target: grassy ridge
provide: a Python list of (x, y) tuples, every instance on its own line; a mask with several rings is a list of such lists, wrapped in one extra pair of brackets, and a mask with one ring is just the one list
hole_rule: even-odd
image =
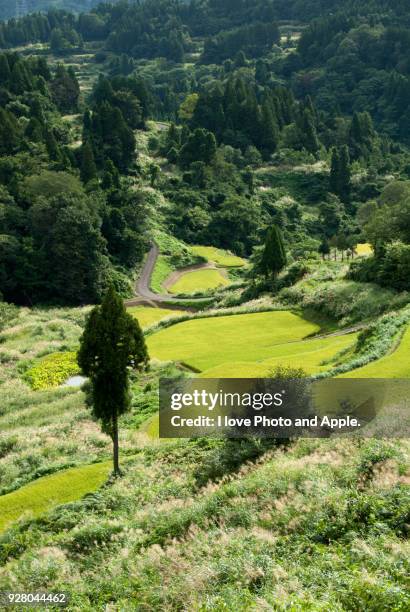
[(164, 292), (163, 284), (167, 278), (174, 270), (173, 266), (172, 266), (167, 257), (160, 255), (157, 260), (151, 277), (150, 286), (153, 292), (160, 294)]
[(351, 378), (410, 378), (410, 328), (407, 329), (396, 350), (392, 353), (353, 371), (341, 375), (340, 377)]

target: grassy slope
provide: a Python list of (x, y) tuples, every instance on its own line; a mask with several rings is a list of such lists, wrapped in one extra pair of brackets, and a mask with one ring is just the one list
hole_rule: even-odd
[[(71, 591), (78, 609), (103, 609), (114, 601), (123, 609), (209, 609), (244, 610), (274, 607), (281, 611), (296, 605), (306, 610), (406, 610), (405, 584), (407, 570), (403, 563), (409, 553), (403, 524), (406, 520), (405, 469), (409, 454), (408, 441), (364, 441), (360, 445), (348, 440), (298, 441), (284, 452), (280, 449), (265, 453), (257, 463), (248, 463), (227, 480), (201, 488), (207, 481), (235, 471), (240, 464), (261, 454), (258, 444), (248, 456), (245, 442), (201, 441), (153, 442), (144, 447), (135, 426), (148, 401), (147, 392), (134, 392), (133, 409), (121, 425), (122, 448), (126, 455), (141, 451), (124, 464), (125, 476), (87, 499), (52, 509), (53, 503), (77, 499), (103, 482), (106, 475), (94, 475), (101, 481), (85, 478), (83, 470), (100, 470), (97, 464), (49, 477), (48, 484), (56, 481), (58, 495), (41, 509), (41, 500), (34, 494), (48, 479), (41, 479), (7, 497), (0, 497), (9, 514), (30, 508), (34, 514), (48, 510), (48, 514), (0, 536), (0, 590), (14, 587)], [(0, 479), (19, 466), (24, 474), (40, 459), (53, 466), (71, 456), (86, 463), (92, 456), (98, 428), (89, 421), (82, 393), (65, 390), (32, 393), (20, 382), (16, 363), (10, 362), (2, 387), (1, 441), (7, 438), (13, 448), (0, 461)], [(294, 349), (301, 341), (282, 346), (289, 336), (303, 337), (317, 328), (292, 314), (277, 312), (231, 317), (231, 340), (239, 339), (242, 352), (249, 351), (248, 331), (255, 343), (270, 352)], [(10, 356), (36, 355), (51, 341), (52, 350), (61, 349), (61, 331), (54, 312), (24, 312), (1, 349)], [(148, 423), (147, 436), (156, 437), (157, 424), (154, 418)], [(70, 344), (77, 342), (80, 325), (70, 332)], [(65, 311), (67, 322), (79, 319), (75, 310)], [(255, 320), (259, 322), (260, 337), (255, 337)], [(227, 318), (207, 320), (211, 326)], [(282, 345), (272, 343), (281, 335)], [(104, 440), (105, 458), (109, 449)], [(61, 484), (71, 474), (72, 481)], [(311, 348), (321, 341), (313, 339)]]
[(393, 353), (354, 371), (341, 375), (341, 377), (348, 378), (410, 378), (410, 328), (408, 328), (405, 333), (398, 347)]
[(191, 246), (191, 250), (196, 254), (201, 256), (207, 259), (208, 261), (213, 262), (219, 266), (224, 267), (241, 267), (246, 264), (246, 260), (240, 257), (236, 256), (229, 252), (215, 247), (199, 246)]
[(158, 258), (153, 271), (150, 284), (151, 289), (156, 293), (164, 293), (163, 283), (167, 278), (174, 270), (167, 257), (160, 255)]
[(151, 279), (151, 289), (157, 293), (164, 293), (163, 283), (172, 272), (176, 270), (199, 262), (200, 258), (193, 252), (189, 246), (170, 235), (158, 230), (154, 231), (154, 239), (160, 250), (160, 254), (155, 265)]
[(304, 320), (300, 317), (289, 312), (266, 312), (188, 321), (160, 331), (148, 338), (148, 346), (151, 356), (164, 361), (181, 361), (199, 370), (203, 371), (229, 361), (259, 361), (269, 358), (275, 345), (299, 340), (319, 330), (317, 326)]
[(405, 536), (406, 503), (403, 468), (409, 452), (409, 442), (384, 442), (365, 441), (359, 445), (346, 440), (318, 441), (300, 440), (286, 450), (273, 448), (226, 480), (203, 487), (197, 486), (220, 469), (229, 473), (237, 444), (224, 445), (220, 440), (208, 444), (183, 441), (150, 449), (127, 464), (124, 477), (101, 491), (96, 498), (54, 510), (46, 519), (32, 522), (28, 528), (16, 531), (14, 540), (4, 539), (3, 558), (6, 564), (0, 570), (0, 590), (18, 584), (20, 589), (64, 590), (72, 593), (74, 608), (84, 610), (101, 610), (115, 602), (120, 610), (214, 610), (241, 611), (257, 609), (338, 611), (353, 610), (372, 612), (395, 610), (404, 612), (409, 603), (406, 587), (409, 546)]
[(16, 491), (0, 497), (0, 532), (4, 530), (10, 523), (19, 519), (22, 515), (26, 515), (35, 517), (50, 510), (54, 506), (67, 503), (82, 498), (85, 494), (97, 490), (106, 480), (111, 468), (111, 462), (105, 462), (64, 470), (52, 475), (41, 478), (23, 487)]
[(362, 283), (344, 279), (347, 269), (345, 263), (328, 261), (317, 265), (310, 274), (291, 287), (283, 289), (279, 294), (279, 299), (304, 309), (312, 309), (323, 316), (337, 321), (340, 328), (345, 327), (358, 323), (372, 322), (382, 314), (395, 310), (399, 310), (409, 303), (409, 294), (405, 292), (399, 292), (370, 283)]
[(204, 269), (185, 273), (173, 284), (168, 289), (170, 293), (177, 294), (192, 294), (196, 292), (215, 289), (222, 286), (226, 286), (230, 284), (229, 280), (218, 270), (210, 269)]
[[(23, 308), (18, 310), (17, 318), (2, 333), (0, 351), (1, 366), (0, 373), (0, 494), (16, 489), (41, 476), (66, 468), (104, 460), (110, 456), (111, 447), (109, 438), (101, 433), (99, 426), (91, 419), (89, 410), (85, 407), (83, 394), (77, 389), (56, 389), (33, 391), (24, 380), (24, 371), (35, 363), (39, 363), (47, 354), (76, 350), (84, 319), (89, 309), (30, 309)], [(128, 447), (127, 441), (123, 437), (123, 444)]]

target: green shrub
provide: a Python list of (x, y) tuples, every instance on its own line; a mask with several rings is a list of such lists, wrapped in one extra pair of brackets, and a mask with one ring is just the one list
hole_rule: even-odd
[(307, 280), (281, 291), (278, 297), (285, 303), (298, 305), (305, 309), (312, 309), (339, 322), (343, 325), (348, 325), (365, 320), (373, 319), (388, 311), (397, 310), (409, 303), (410, 297), (408, 293), (398, 293), (387, 288), (383, 289), (374, 284), (340, 280), (318, 283)]
[(265, 439), (250, 438), (246, 439), (231, 439), (221, 440), (218, 445), (213, 444), (204, 458), (203, 461), (194, 472), (195, 481), (198, 487), (202, 487), (210, 481), (214, 481), (219, 479), (226, 475), (236, 472), (243, 464), (250, 461), (254, 461), (271, 449), (278, 445), (278, 440), (272, 439)]
[(359, 335), (355, 352), (351, 359), (332, 370), (317, 375), (316, 378), (323, 378), (329, 376), (333, 376), (354, 370), (380, 358), (387, 354), (391, 348), (400, 331), (410, 320), (410, 309), (409, 307), (398, 313), (394, 313), (385, 315), (365, 329)]
[(121, 533), (124, 527), (120, 524), (115, 522), (106, 521), (94, 522), (94, 521), (89, 524), (80, 525), (74, 530), (69, 539), (65, 542), (66, 547), (74, 552), (81, 553), (85, 552), (89, 550), (93, 550), (96, 546), (111, 542), (114, 536)]
[(17, 446), (18, 442), (18, 440), (17, 436), (11, 436), (11, 437), (0, 439), (0, 459), (6, 457), (6, 455), (13, 451)]
[(288, 267), (283, 275), (275, 282), (274, 287), (275, 291), (279, 291), (285, 287), (289, 287), (293, 285), (297, 282), (301, 280), (311, 271), (312, 267), (308, 261), (302, 260), (295, 262)]
[(360, 460), (357, 467), (357, 473), (362, 484), (370, 480), (374, 472), (375, 466), (389, 459), (400, 457), (397, 449), (383, 441), (377, 440), (371, 440), (361, 453)]
[(410, 291), (410, 245), (397, 241), (386, 246), (382, 253), (377, 256), (366, 258), (352, 262), (348, 276), (352, 279), (362, 282), (375, 282), (385, 287), (390, 287), (400, 291)]
[(18, 308), (13, 305), (5, 303), (0, 301), (0, 331), (5, 328), (6, 325), (15, 318), (17, 317), (18, 313)]
[(113, 284), (115, 289), (120, 296), (124, 298), (128, 298), (132, 297), (134, 293), (132, 284), (131, 280), (125, 273), (118, 269), (111, 269), (109, 273), (109, 282)]

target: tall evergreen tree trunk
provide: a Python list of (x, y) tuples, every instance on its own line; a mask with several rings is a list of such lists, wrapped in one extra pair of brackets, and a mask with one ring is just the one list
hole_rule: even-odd
[(119, 462), (119, 450), (118, 427), (118, 416), (115, 410), (113, 414), (113, 430), (112, 434), (113, 446), (113, 457), (114, 475), (117, 476), (121, 474)]

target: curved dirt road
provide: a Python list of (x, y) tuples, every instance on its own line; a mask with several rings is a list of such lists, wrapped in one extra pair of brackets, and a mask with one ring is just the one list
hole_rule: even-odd
[[(154, 242), (147, 256), (139, 278), (136, 284), (135, 293), (136, 293), (135, 298), (126, 301), (126, 306), (133, 306), (140, 305), (145, 303), (155, 307), (166, 302), (168, 308), (173, 308), (172, 303), (175, 302), (175, 308), (179, 310), (191, 310), (191, 309), (180, 307), (179, 303), (181, 300), (169, 294), (158, 294), (153, 292), (150, 287), (150, 283), (152, 275), (159, 253), (159, 248)], [(199, 305), (202, 301), (206, 301), (206, 298), (189, 298), (189, 301), (196, 301)], [(202, 264), (206, 267), (207, 267), (207, 264)]]

